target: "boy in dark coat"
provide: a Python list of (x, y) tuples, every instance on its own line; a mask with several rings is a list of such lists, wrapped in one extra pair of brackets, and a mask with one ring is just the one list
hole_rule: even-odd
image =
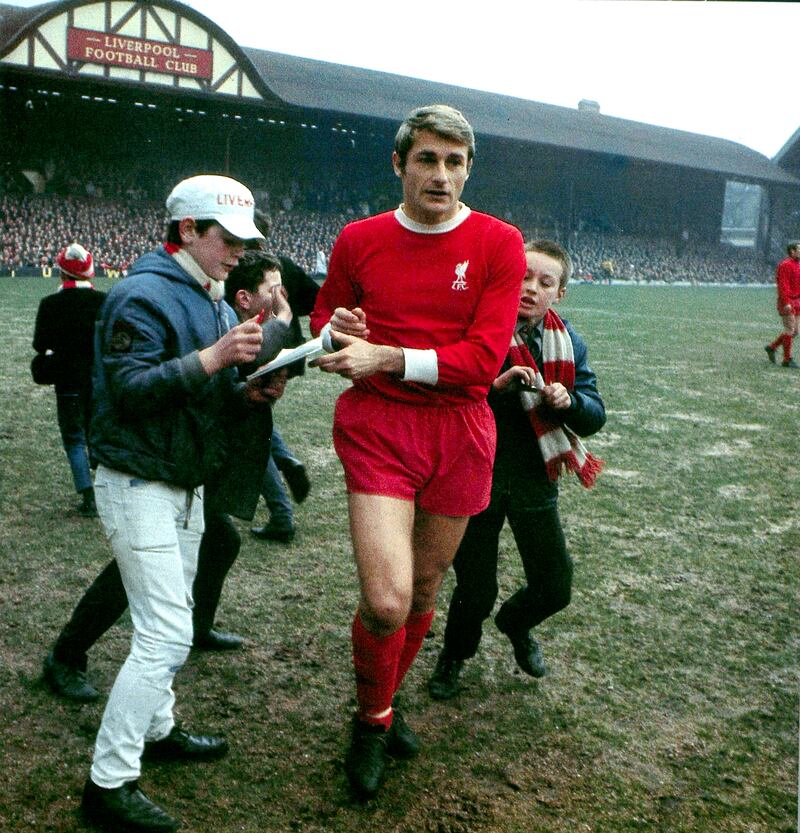
[(95, 275), (92, 254), (77, 243), (73, 243), (58, 253), (56, 261), (61, 272), (61, 285), (58, 291), (41, 300), (37, 313), (33, 341), (34, 349), (51, 364), (55, 382), (58, 422), (64, 449), (68, 459), (75, 488), (82, 500), (77, 509), (78, 514), (88, 518), (97, 516), (87, 445), (91, 413), (93, 346), (95, 321), (106, 294), (95, 289), (90, 281)]
[(498, 428), (490, 507), (471, 518), (454, 561), (457, 584), (450, 603), (443, 647), (427, 687), (433, 699), (449, 699), (456, 694), (464, 661), (475, 655), (481, 638), (483, 621), (490, 615), (498, 594), (497, 577), (499, 534), (507, 517), (524, 566), (527, 584), (503, 603), (494, 621), (511, 642), (518, 667), (533, 677), (542, 677), (546, 671), (539, 644), (529, 635), (532, 628), (570, 603), (573, 565), (566, 547), (557, 507), (557, 478), (564, 469), (574, 471), (585, 487), (591, 486), (603, 463), (586, 452), (578, 438), (598, 432), (605, 422), (605, 410), (588, 363), (586, 345), (567, 322), (561, 320), (550, 307), (564, 296), (572, 265), (566, 250), (552, 241), (539, 240), (526, 245), (527, 272), (522, 287), (517, 325), (508, 355), (488, 397)]

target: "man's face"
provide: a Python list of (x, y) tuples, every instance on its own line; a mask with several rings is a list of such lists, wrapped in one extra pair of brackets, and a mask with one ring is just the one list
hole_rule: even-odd
[(797, 261), (800, 261), (800, 247), (793, 249), (789, 252), (789, 256), (793, 259)]
[(401, 178), (403, 186), (403, 205), (405, 213), (413, 220), (428, 225), (435, 225), (451, 219), (458, 213), (460, 197), (470, 170), (467, 144), (445, 138), (426, 130), (416, 132), (413, 144), (408, 153), (404, 170), (400, 168), (400, 161), (397, 153), (393, 153), (393, 166), (396, 174)]
[(528, 252), (526, 254), (527, 269), (522, 285), (518, 317), (518, 321), (536, 323), (543, 318), (548, 308), (563, 297), (566, 290), (559, 285), (563, 271), (563, 266), (558, 260), (540, 252)]
[(216, 222), (201, 235), (197, 231), (193, 219), (181, 220), (181, 237), (184, 250), (189, 253), (208, 276), (219, 281), (225, 281), (229, 273), (237, 264), (244, 251), (244, 241), (232, 235)]
[(249, 293), (251, 300), (250, 315), (255, 315), (264, 310), (266, 319), (272, 315), (275, 301), (275, 294), (282, 285), (281, 273), (277, 270), (266, 270), (262, 281), (259, 285), (255, 293)]
[(262, 280), (255, 292), (242, 288), (237, 291), (234, 301), (234, 307), (238, 317), (243, 321), (257, 315), (264, 309), (266, 320), (272, 315), (275, 304), (275, 294), (281, 291), (282, 283), (280, 270), (264, 270)]

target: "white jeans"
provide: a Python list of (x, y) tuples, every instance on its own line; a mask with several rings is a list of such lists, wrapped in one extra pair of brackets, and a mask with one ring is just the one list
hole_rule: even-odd
[(174, 727), (172, 679), (187, 657), (192, 643), (192, 590), (203, 523), (202, 489), (198, 489), (193, 496), (184, 489), (160, 481), (146, 481), (100, 465), (95, 476), (95, 493), (99, 515), (114, 552), (129, 602), (134, 629), (131, 650), (116, 679), (107, 702), (96, 741), (90, 779), (101, 788), (115, 788), (140, 776), (140, 760), (145, 740), (163, 739)]

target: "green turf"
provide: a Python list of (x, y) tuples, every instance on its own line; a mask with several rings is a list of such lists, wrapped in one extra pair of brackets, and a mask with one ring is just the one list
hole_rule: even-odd
[[(190, 727), (224, 731), (233, 745), (229, 757), (215, 765), (150, 767), (141, 778), (146, 792), (183, 820), (184, 830), (214, 833), (292, 831), (471, 833), (633, 833), (789, 833), (796, 825), (800, 547), (798, 455), (800, 373), (769, 364), (762, 346), (779, 331), (772, 289), (573, 286), (559, 309), (586, 338), (609, 416), (605, 430), (587, 444), (608, 465), (592, 493), (569, 481), (562, 490), (561, 509), (576, 568), (572, 605), (538, 629), (551, 674), (536, 682), (517, 672), (507, 643), (489, 623), (478, 656), (465, 667), (463, 692), (448, 704), (429, 701), (424, 685), (440, 646), (442, 615), (403, 687), (405, 713), (424, 745), (418, 760), (393, 766), (381, 796), (365, 808), (349, 800), (341, 767), (353, 694), (348, 631), (356, 597), (340, 469), (330, 444), (331, 411), (343, 381), (314, 372), (291, 384), (275, 415), (286, 440), (308, 464), (313, 492), (297, 512), (298, 535), (290, 546), (253, 541), (240, 523), (244, 544), (224, 590), (219, 624), (247, 636), (248, 650), (234, 656), (194, 655), (176, 678), (177, 714)], [(37, 302), (56, 283), (42, 279), (3, 279), (0, 427), (2, 528), (0, 532), (0, 830), (68, 833), (82, 829), (76, 810), (104, 703), (81, 707), (56, 701), (40, 682), (41, 659), (85, 587), (110, 556), (98, 524), (70, 513), (77, 501), (57, 432), (53, 392), (30, 381), (31, 336)], [(106, 693), (126, 653), (131, 629), (125, 620), (92, 651), (89, 677)], [(522, 573), (510, 536), (503, 538), (501, 593), (517, 588)], [(453, 582), (449, 576), (437, 608), (442, 614)]]

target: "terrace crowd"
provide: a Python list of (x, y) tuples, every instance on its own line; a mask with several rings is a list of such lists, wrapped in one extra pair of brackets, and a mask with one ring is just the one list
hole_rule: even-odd
[(652, 238), (644, 239), (627, 235), (616, 235), (593, 232), (581, 232), (574, 234), (568, 246), (574, 260), (576, 276), (591, 280), (618, 280), (673, 283), (680, 282), (711, 284), (760, 284), (772, 281), (773, 269), (747, 250), (739, 250), (730, 246), (723, 248), (688, 242), (682, 245), (680, 253), (674, 241)]
[[(58, 250), (71, 240), (78, 240), (94, 253), (96, 264), (108, 271), (124, 273), (130, 263), (162, 241), (166, 219), (162, 203), (131, 182), (113, 197), (106, 196), (109, 189), (89, 183), (82, 186), (80, 194), (23, 194), (8, 190), (0, 196), (0, 273), (7, 274), (30, 268), (53, 267)], [(521, 211), (501, 207), (496, 213), (517, 222), (526, 238), (551, 237), (564, 243), (574, 258), (576, 278), (594, 281), (618, 280), (673, 283), (680, 281), (708, 284), (769, 283), (772, 279), (772, 267), (746, 251), (687, 242), (679, 246), (674, 241), (587, 230), (573, 233), (564, 241), (557, 227), (543, 225), (531, 218), (528, 222)], [(343, 224), (388, 206), (378, 197), (371, 200), (326, 196), (315, 199), (291, 183), (282, 193), (254, 188), (259, 205), (267, 209), (271, 218), (270, 245), (275, 251), (292, 259), (311, 274), (319, 273)]]

